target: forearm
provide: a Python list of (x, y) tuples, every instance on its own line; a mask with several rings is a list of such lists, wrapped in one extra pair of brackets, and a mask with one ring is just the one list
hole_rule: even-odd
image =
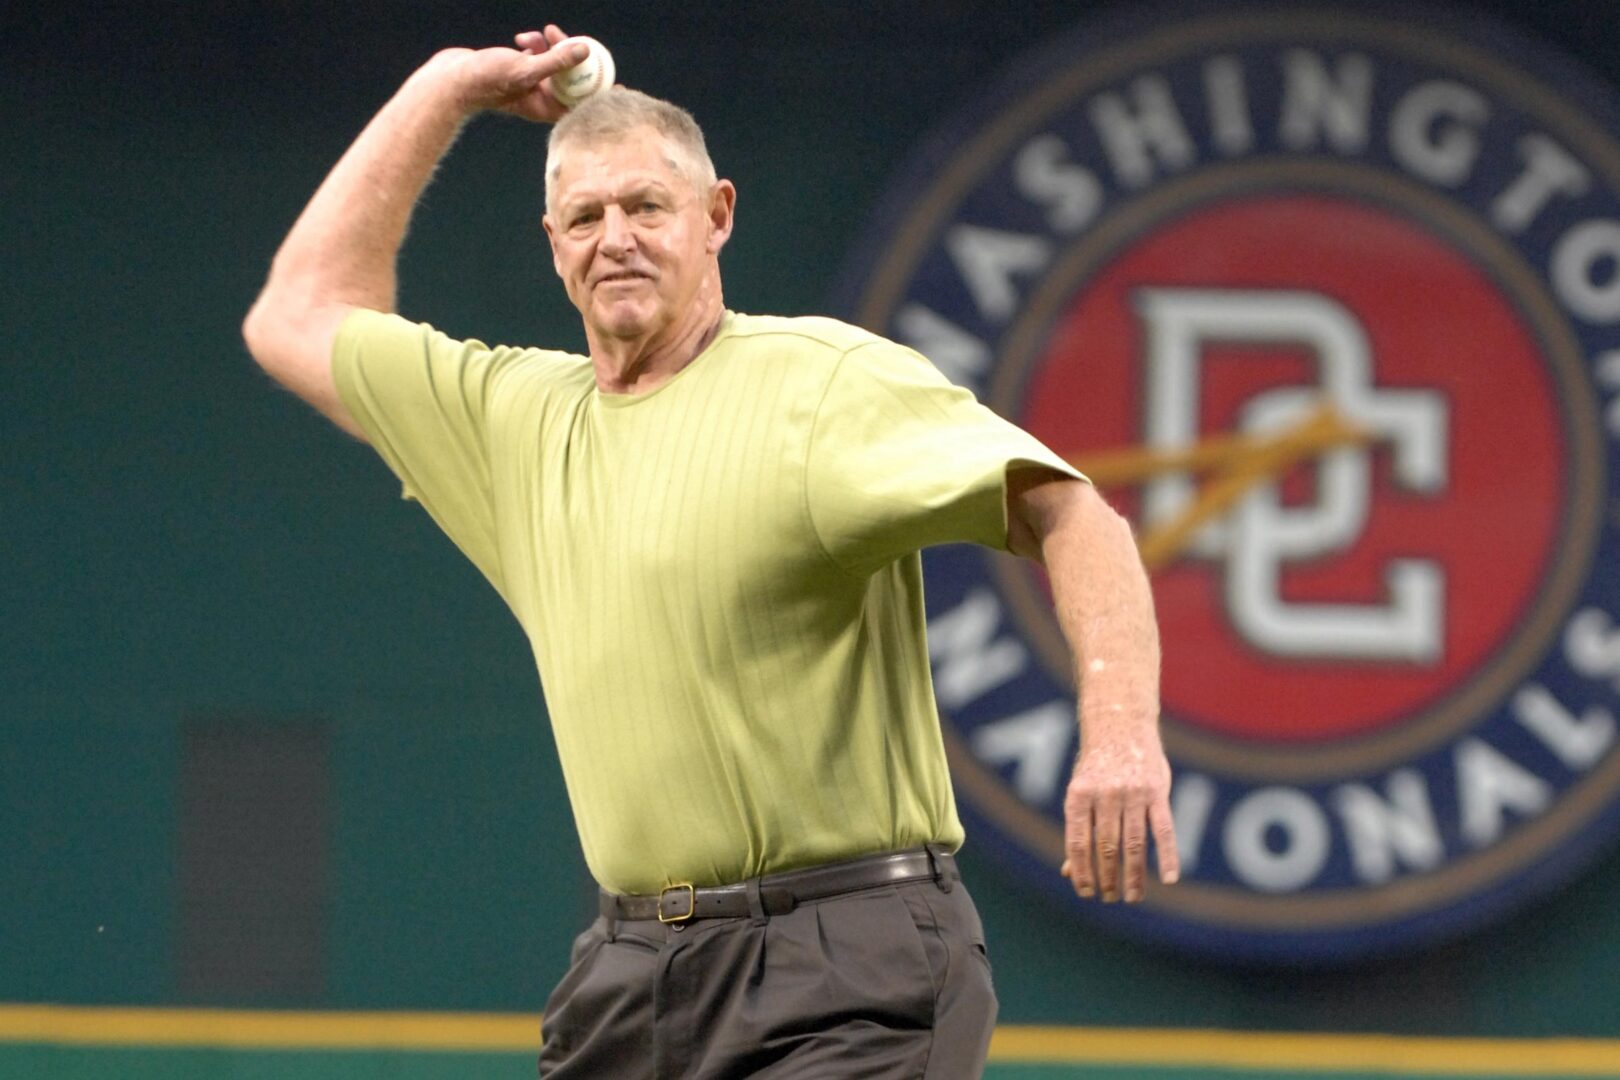
[(1081, 897), (1134, 901), (1144, 896), (1149, 836), (1157, 850), (1160, 880), (1172, 884), (1180, 874), (1169, 800), (1170, 772), (1158, 726), (1160, 653), (1150, 585), (1128, 524), (1087, 484), (1040, 472), (1009, 478), (1009, 546), (1018, 553), (1038, 558), (1048, 569), (1057, 617), (1074, 654), (1079, 695), (1080, 754), (1064, 798), (1066, 858), (1061, 870)]
[(301, 307), (337, 305), (392, 311), (395, 300), (397, 258), (417, 199), (470, 113), (458, 100), (447, 71), (455, 56), (443, 52), (412, 75), (362, 132), (319, 187), (280, 247), (260, 302)]
[(392, 312), (395, 301), (397, 256), (418, 197), (471, 111), (459, 101), (453, 80), (456, 51), (446, 51), (415, 72), (367, 126), (321, 184), (277, 252), (267, 281), (243, 324), (243, 336), (254, 359), (278, 381), (350, 433), (363, 438), (362, 430), (340, 399), (329, 361), (339, 326), (351, 310), (362, 307)]
[(492, 108), (535, 121), (555, 122), (565, 110), (545, 85), (549, 77), (584, 58), (586, 47), (555, 48), (564, 38), (559, 28), (549, 25), (545, 31), (519, 34), (523, 48), (451, 49), (441, 52), (410, 77), (359, 136), (318, 189), (277, 253), (266, 285), (243, 324), (244, 337), (252, 355), (273, 377), (357, 437), (362, 431), (341, 400), (331, 367), (332, 349), (342, 322), (353, 309), (363, 307), (392, 312), (395, 300), (395, 264), (416, 200), (468, 116)]
[(1093, 492), (1086, 491), (1054, 520), (1040, 540), (1042, 559), (1049, 573), (1057, 618), (1075, 656), (1082, 744), (1100, 744), (1146, 752), (1159, 747), (1158, 726), (1160, 651), (1150, 586), (1128, 524)]

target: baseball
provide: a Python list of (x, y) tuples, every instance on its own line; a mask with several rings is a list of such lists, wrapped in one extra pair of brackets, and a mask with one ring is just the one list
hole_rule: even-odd
[(589, 55), (575, 66), (564, 69), (551, 77), (552, 94), (564, 105), (571, 107), (588, 97), (612, 85), (615, 80), (615, 66), (611, 53), (599, 42), (587, 36), (572, 36), (554, 45), (552, 49), (562, 49), (579, 43), (589, 47)]

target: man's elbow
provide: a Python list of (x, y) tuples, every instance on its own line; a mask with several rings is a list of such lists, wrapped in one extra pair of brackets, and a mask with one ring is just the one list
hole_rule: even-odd
[(344, 312), (335, 305), (322, 306), (305, 301), (271, 285), (261, 293), (243, 319), (241, 333), (248, 352), (259, 366), (278, 381), (303, 396), (325, 387), (332, 340)]
[(276, 381), (323, 414), (348, 433), (365, 442), (365, 434), (342, 403), (331, 371), (331, 355), (338, 328), (351, 308), (337, 304), (320, 307), (291, 304), (268, 288), (248, 311), (240, 327), (245, 345), (256, 363)]
[(249, 355), (262, 366), (261, 354), (265, 346), (264, 316), (262, 307), (263, 299), (261, 295), (249, 309), (241, 323), (241, 334)]
[(241, 327), (243, 340), (249, 354), (259, 365), (272, 375), (277, 375), (278, 360), (288, 352), (288, 343), (295, 333), (293, 321), (288, 315), (284, 306), (267, 289), (259, 295), (244, 317)]

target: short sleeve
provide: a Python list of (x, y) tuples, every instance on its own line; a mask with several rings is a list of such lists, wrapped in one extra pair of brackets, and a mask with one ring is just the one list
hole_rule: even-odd
[(376, 450), (402, 482), (405, 497), (420, 502), (442, 529), (497, 588), (501, 588), (487, 427), (491, 394), (504, 368), (523, 355), (520, 349), (491, 349), (476, 340), (457, 341), (425, 324), (413, 323), (395, 315), (360, 309), (350, 314), (338, 329), (332, 359), (334, 379), (343, 402)]
[(920, 353), (880, 339), (850, 350), (840, 360), (818, 409), (807, 457), (806, 489), (811, 520), (828, 555), (848, 571), (869, 572), (905, 554), (936, 543), (969, 542), (1004, 550), (1007, 545), (1006, 480), (1009, 469), (1022, 466), (1045, 467), (1084, 481), (1085, 477), (1033, 436), (984, 407), (968, 390), (951, 383)]

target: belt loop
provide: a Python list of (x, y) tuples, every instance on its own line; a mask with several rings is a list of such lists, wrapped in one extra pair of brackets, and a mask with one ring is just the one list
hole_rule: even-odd
[(954, 886), (955, 877), (948, 862), (949, 854), (943, 845), (936, 843), (930, 843), (925, 846), (936, 883), (943, 893), (950, 893)]
[(617, 916), (616, 911), (604, 914), (605, 930), (605, 939), (606, 943), (611, 944), (616, 941), (617, 925)]
[(751, 925), (762, 926), (768, 922), (762, 899), (760, 878), (749, 878), (746, 883), (746, 892), (750, 914)]

